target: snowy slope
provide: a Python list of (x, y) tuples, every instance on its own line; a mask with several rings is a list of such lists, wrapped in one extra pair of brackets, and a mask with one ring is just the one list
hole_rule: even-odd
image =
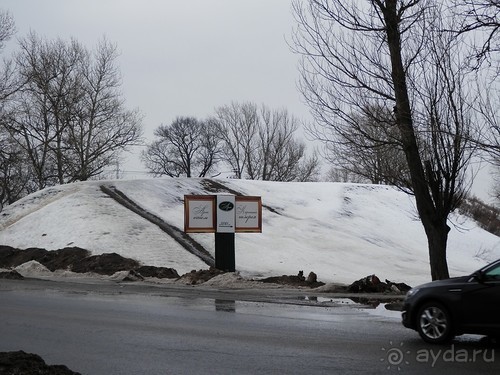
[[(261, 196), (265, 207), (263, 211), (263, 233), (236, 234), (236, 267), (243, 276), (254, 277), (289, 274), (316, 272), (320, 281), (349, 283), (366, 275), (375, 273), (380, 277), (415, 285), (430, 280), (426, 239), (411, 197), (389, 186), (328, 183), (284, 183), (225, 179), (216, 181), (242, 194)], [(143, 208), (179, 228), (183, 228), (183, 196), (187, 194), (214, 194), (203, 179), (166, 179), (161, 179), (78, 183), (47, 189), (30, 196), (5, 209), (0, 215), (0, 244), (23, 248), (36, 246), (48, 249), (77, 246), (89, 249), (95, 254), (113, 252), (136, 259), (148, 265), (175, 267), (180, 273), (207, 267), (201, 260), (189, 253), (154, 225), (123, 207), (100, 191), (100, 185), (114, 186)], [(448, 258), (451, 275), (458, 275), (470, 273), (490, 261), (500, 257), (500, 238), (483, 231), (473, 221), (455, 214), (451, 219)], [(214, 234), (191, 234), (193, 238), (214, 254)]]

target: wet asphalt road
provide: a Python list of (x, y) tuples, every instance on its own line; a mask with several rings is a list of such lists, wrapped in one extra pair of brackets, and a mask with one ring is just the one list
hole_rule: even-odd
[(421, 374), (490, 374), (500, 371), (500, 351), (474, 336), (461, 337), (448, 346), (428, 346), (419, 339), (416, 333), (402, 327), (397, 317), (386, 316), (343, 300), (330, 299), (322, 295), (317, 303), (310, 295), (305, 302), (301, 291), (216, 291), (199, 288), (163, 286), (154, 288), (111, 284), (82, 284), (0, 280), (0, 351), (22, 350), (40, 355), (48, 364), (63, 364), (83, 374), (375, 374), (406, 373)]

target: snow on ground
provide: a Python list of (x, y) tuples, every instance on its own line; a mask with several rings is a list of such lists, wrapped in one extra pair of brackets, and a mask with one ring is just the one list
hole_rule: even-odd
[[(245, 278), (297, 274), (300, 269), (307, 275), (311, 270), (317, 274), (320, 281), (348, 283), (370, 274), (375, 274), (383, 279), (415, 285), (430, 280), (426, 238), (411, 197), (389, 186), (330, 183), (287, 183), (222, 179), (216, 181), (244, 194), (261, 196), (263, 204), (263, 233), (236, 234), (236, 268)], [(113, 185), (142, 207), (170, 224), (182, 229), (184, 224), (183, 196), (193, 194), (214, 194), (206, 190), (202, 179), (164, 179), (101, 181), (71, 184), (43, 190), (13, 204), (0, 213), (0, 244), (21, 248), (36, 247), (51, 249), (73, 246), (85, 248), (96, 254), (115, 252), (123, 256), (136, 259), (146, 265), (173, 267), (181, 274), (194, 269), (208, 268), (203, 262), (186, 251), (157, 227), (123, 207), (100, 191), (100, 184)], [(451, 275), (456, 276), (470, 273), (488, 262), (500, 257), (500, 238), (482, 230), (472, 221), (460, 215), (453, 215), (450, 222), (452, 229), (449, 236), (448, 259)], [(214, 234), (191, 234), (193, 238), (214, 255)]]

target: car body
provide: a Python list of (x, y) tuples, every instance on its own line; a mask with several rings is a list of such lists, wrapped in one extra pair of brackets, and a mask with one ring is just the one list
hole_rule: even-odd
[(495, 337), (500, 337), (500, 259), (467, 276), (436, 281), (421, 285), (411, 289), (405, 299), (402, 314), (402, 322), (405, 327), (416, 330), (425, 342), (438, 344), (447, 342), (457, 335), (464, 334), (480, 334)]

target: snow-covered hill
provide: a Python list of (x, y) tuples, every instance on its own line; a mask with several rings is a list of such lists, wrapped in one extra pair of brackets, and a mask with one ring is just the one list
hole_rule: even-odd
[[(262, 196), (263, 205), (263, 233), (236, 234), (236, 268), (245, 277), (263, 277), (314, 271), (320, 281), (349, 283), (364, 276), (375, 273), (380, 277), (415, 285), (430, 280), (426, 239), (415, 209), (413, 198), (389, 186), (329, 183), (285, 183), (223, 179), (215, 181), (230, 189), (248, 195)], [(138, 260), (147, 265), (173, 267), (180, 273), (207, 267), (204, 262), (187, 251), (158, 227), (122, 206), (100, 190), (101, 185), (114, 186), (142, 208), (178, 228), (183, 229), (183, 197), (187, 194), (214, 194), (214, 185), (202, 179), (165, 179), (101, 181), (69, 184), (40, 191), (13, 204), (0, 213), (0, 244), (21, 248), (36, 247), (55, 249), (71, 246), (86, 248), (96, 254), (112, 252)], [(500, 257), (500, 238), (481, 229), (472, 221), (460, 215), (452, 215), (448, 251), (448, 260), (452, 276), (470, 273), (488, 262)], [(214, 234), (191, 234), (193, 238), (214, 255)]]

